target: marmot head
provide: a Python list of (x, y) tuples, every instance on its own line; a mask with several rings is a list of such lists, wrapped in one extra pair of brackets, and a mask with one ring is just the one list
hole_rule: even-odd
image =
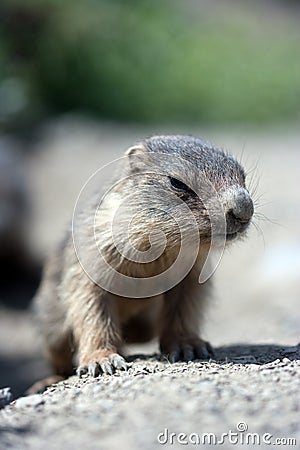
[(233, 157), (197, 138), (190, 136), (155, 136), (137, 143), (127, 150), (115, 180), (99, 201), (98, 194), (94, 199), (88, 214), (85, 214), (84, 226), (79, 222), (73, 237), (80, 260), (93, 280), (110, 291), (128, 297), (150, 297), (169, 290), (184, 278), (193, 267), (201, 268), (201, 282), (207, 280), (212, 273), (209, 255), (211, 249), (223, 250), (224, 244), (245, 233), (253, 214), (253, 203), (245, 185), (245, 174), (243, 168)]
[(153, 226), (157, 221), (167, 236), (176, 239), (176, 231), (170, 218), (176, 207), (175, 220), (177, 215), (188, 229), (189, 223), (184, 210), (177, 205), (185, 204), (196, 220), (201, 240), (210, 240), (213, 232), (216, 237), (220, 234), (227, 242), (244, 234), (250, 223), (254, 211), (253, 202), (245, 184), (245, 172), (243, 168), (234, 157), (198, 138), (191, 136), (154, 136), (138, 143), (127, 150), (128, 162), (126, 169), (126, 174), (131, 176), (131, 187), (136, 194), (137, 205), (132, 205), (134, 211), (137, 206), (144, 210), (143, 219), (144, 226)]

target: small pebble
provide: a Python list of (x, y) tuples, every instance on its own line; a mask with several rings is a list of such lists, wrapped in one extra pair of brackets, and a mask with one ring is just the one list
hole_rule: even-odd
[(0, 389), (0, 409), (7, 405), (8, 404), (13, 400), (13, 398), (10, 387), (8, 387)]
[(290, 359), (287, 358), (283, 358), (282, 362), (288, 364), (291, 362)]

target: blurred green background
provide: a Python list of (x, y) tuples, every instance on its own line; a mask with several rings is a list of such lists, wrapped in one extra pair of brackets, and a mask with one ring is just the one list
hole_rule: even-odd
[(297, 119), (300, 115), (300, 49), (299, 4), (294, 1), (206, 1), (188, 0), (183, 2), (150, 0), (1, 0), (0, 12), (0, 120), (3, 128), (20, 123), (31, 123), (56, 114), (76, 111), (118, 121), (154, 124), (181, 123), (226, 124), (232, 123), (261, 124)]

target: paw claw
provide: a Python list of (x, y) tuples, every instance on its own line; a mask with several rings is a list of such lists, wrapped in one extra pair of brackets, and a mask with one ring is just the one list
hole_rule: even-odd
[(87, 367), (83, 366), (79, 367), (78, 367), (76, 371), (77, 376), (80, 378), (88, 372), (88, 371)]
[(206, 342), (206, 347), (209, 354), (211, 358), (215, 357), (215, 353), (213, 349), (213, 348), (209, 342)]
[(111, 361), (112, 365), (117, 369), (121, 369), (126, 371), (128, 368), (127, 364), (124, 358), (121, 356), (117, 354), (113, 355), (112, 354)]
[(179, 350), (174, 350), (176, 351), (173, 351), (168, 354), (168, 358), (171, 364), (172, 362), (172, 364), (179, 361), (180, 359), (180, 355)]
[(93, 361), (89, 363), (88, 367), (88, 371), (89, 375), (90, 375), (95, 378), (99, 375), (100, 371), (99, 368), (99, 364), (95, 361)]
[(189, 346), (189, 347), (184, 348), (183, 351), (183, 360), (187, 362), (190, 361), (192, 361), (194, 358), (194, 350), (193, 348)]
[(104, 374), (111, 375), (113, 375), (113, 371), (114, 372), (111, 364), (108, 359), (106, 361), (102, 362), (101, 363), (101, 368)]
[(196, 358), (197, 359), (204, 360), (208, 359), (209, 355), (207, 350), (205, 346), (201, 345), (202, 346), (198, 346), (195, 348)]

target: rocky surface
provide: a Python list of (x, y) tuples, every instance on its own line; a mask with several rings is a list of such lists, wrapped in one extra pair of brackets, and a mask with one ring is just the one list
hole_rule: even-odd
[[(300, 368), (300, 347), (256, 346), (218, 348), (216, 355), (217, 361), (170, 364), (166, 361), (159, 361), (156, 355), (145, 359), (133, 358), (128, 371), (119, 372), (112, 376), (101, 376), (96, 379), (84, 377), (80, 380), (75, 376), (50, 388), (43, 394), (19, 398), (1, 412), (0, 448), (40, 449), (43, 442), (49, 448), (70, 450), (76, 448), (92, 449), (107, 448), (150, 449), (156, 446), (173, 443), (175, 448), (180, 447), (180, 439), (193, 443), (195, 439), (205, 439), (203, 433), (213, 433), (212, 440), (221, 441), (223, 433), (238, 433), (225, 438), (225, 449), (231, 443), (238, 442), (255, 433), (262, 446), (276, 443), (276, 439), (300, 439), (299, 418)], [(178, 438), (180, 433), (185, 433), (185, 437)]]

